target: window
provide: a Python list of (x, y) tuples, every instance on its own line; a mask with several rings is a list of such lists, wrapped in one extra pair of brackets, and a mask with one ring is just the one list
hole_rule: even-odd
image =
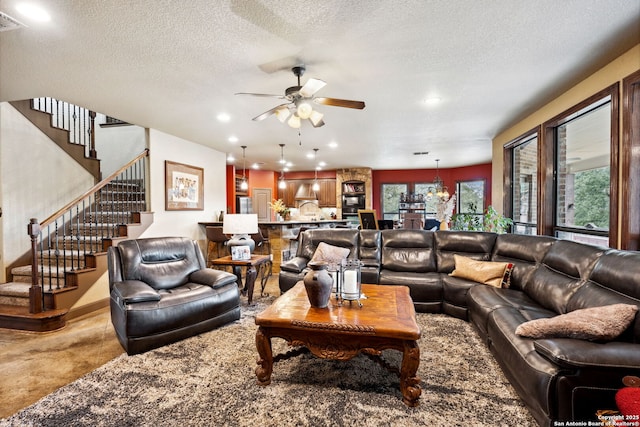
[(381, 199), (381, 209), (383, 213), (382, 219), (389, 220), (399, 220), (399, 202), (402, 193), (407, 194), (408, 190), (408, 184), (404, 183), (398, 184), (382, 184)]
[(587, 243), (607, 246), (609, 242), (611, 179), (610, 165), (611, 151), (611, 118), (612, 112), (611, 97), (607, 96), (568, 116), (553, 128), (556, 178), (554, 184), (555, 198), (554, 217), (554, 232), (557, 237)]
[(456, 211), (462, 214), (468, 214), (482, 216), (485, 208), (484, 204), (485, 196), (485, 180), (474, 180), (472, 181), (460, 181), (456, 183), (457, 206)]
[(434, 218), (436, 214), (437, 210), (437, 197), (426, 197), (430, 189), (433, 191), (434, 183), (416, 183), (414, 187), (416, 194), (425, 194), (425, 216)]
[(537, 160), (538, 140), (536, 132), (533, 137), (529, 137), (513, 146), (511, 152), (512, 173), (511, 180), (512, 184), (511, 189), (511, 211), (513, 222), (513, 233), (520, 234), (528, 234), (533, 235), (537, 234), (537, 173), (538, 165)]

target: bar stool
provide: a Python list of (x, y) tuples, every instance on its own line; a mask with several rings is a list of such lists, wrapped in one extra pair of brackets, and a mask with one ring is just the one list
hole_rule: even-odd
[(211, 244), (215, 243), (216, 249), (217, 258), (221, 258), (221, 249), (224, 255), (226, 255), (228, 251), (227, 252), (226, 244), (229, 239), (229, 237), (222, 232), (223, 228), (218, 226), (207, 226), (205, 229), (208, 242), (207, 243), (207, 261), (212, 260), (212, 251)]

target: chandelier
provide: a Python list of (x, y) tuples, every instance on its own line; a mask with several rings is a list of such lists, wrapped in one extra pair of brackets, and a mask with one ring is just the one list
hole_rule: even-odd
[(443, 180), (439, 176), (439, 160), (441, 159), (436, 159), (436, 175), (434, 178), (433, 185), (429, 187), (427, 195), (427, 199), (430, 200), (433, 196), (435, 192), (436, 197), (443, 198), (449, 198), (449, 193), (447, 188), (444, 184)]

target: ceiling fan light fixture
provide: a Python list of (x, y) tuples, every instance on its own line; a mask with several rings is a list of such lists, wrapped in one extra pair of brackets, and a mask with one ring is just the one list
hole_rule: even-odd
[(282, 123), (284, 123), (288, 117), (289, 117), (290, 113), (289, 109), (286, 107), (280, 107), (282, 108), (278, 108), (275, 112), (276, 118)]
[(310, 104), (306, 102), (300, 102), (297, 107), (297, 115), (302, 119), (309, 119), (313, 112), (313, 110)]
[(293, 114), (289, 119), (287, 122), (289, 126), (295, 129), (296, 129), (300, 128), (301, 124), (300, 119), (296, 114)]
[(311, 77), (304, 85), (300, 90), (301, 95), (306, 98), (313, 96), (316, 92), (323, 88), (327, 84), (323, 80), (312, 78)]
[(319, 112), (314, 110), (315, 111), (312, 111), (309, 117), (309, 119), (312, 123), (315, 127), (316, 126), (321, 122), (323, 118), (323, 114)]

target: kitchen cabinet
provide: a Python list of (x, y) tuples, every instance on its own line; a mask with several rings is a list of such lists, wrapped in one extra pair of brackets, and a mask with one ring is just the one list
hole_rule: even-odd
[(337, 207), (336, 198), (336, 180), (332, 179), (326, 179), (324, 180), (319, 180), (320, 189), (317, 194), (318, 202), (320, 207)]
[(290, 180), (289, 181), (285, 181), (287, 185), (285, 189), (278, 189), (278, 198), (282, 199), (285, 206), (290, 207), (296, 207), (295, 200), (295, 196), (297, 189), (297, 185), (298, 181)]
[[(300, 191), (302, 186), (306, 190), (310, 189), (313, 183), (313, 180), (286, 180), (286, 189), (278, 189), (278, 198), (282, 199), (284, 204), (289, 207), (296, 207), (297, 203), (296, 196)], [(320, 189), (315, 193), (315, 197), (318, 201), (319, 207), (336, 207), (336, 179), (319, 179), (318, 182)], [(299, 199), (302, 200), (307, 200), (314, 196), (309, 197), (304, 190), (305, 196)]]

